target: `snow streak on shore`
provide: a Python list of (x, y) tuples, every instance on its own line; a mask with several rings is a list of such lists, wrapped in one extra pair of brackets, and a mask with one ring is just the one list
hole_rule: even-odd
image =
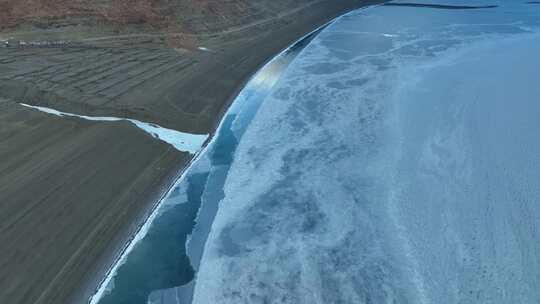
[[(241, 139), (225, 184), (225, 194), (208, 239), (197, 278), (194, 303), (491, 303), (540, 303), (540, 190), (538, 182), (540, 178), (540, 86), (531, 85), (540, 69), (540, 8), (531, 5), (492, 1), (500, 7), (470, 11), (382, 6), (360, 11), (342, 18), (319, 35), (299, 56), (276, 85)], [(475, 5), (484, 5), (487, 1), (474, 1)]]
[(21, 103), (21, 105), (26, 107), (31, 108), (50, 114), (62, 117), (77, 117), (85, 120), (110, 122), (117, 121), (127, 121), (133, 124), (155, 138), (171, 145), (176, 149), (180, 151), (195, 154), (200, 150), (208, 138), (208, 134), (195, 134), (187, 133), (165, 128), (152, 123), (148, 123), (126, 118), (108, 117), (87, 116), (68, 113), (49, 108), (29, 105), (27, 104)]

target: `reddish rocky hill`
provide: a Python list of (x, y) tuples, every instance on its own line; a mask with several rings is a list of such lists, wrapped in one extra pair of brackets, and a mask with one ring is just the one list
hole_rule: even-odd
[(200, 0), (196, 1), (180, 0), (101, 0), (95, 1), (75, 0), (1, 0), (0, 5), (0, 29), (5, 30), (28, 24), (42, 27), (55, 27), (82, 23), (88, 25), (103, 23), (117, 26), (144, 25), (152, 29), (183, 25), (188, 30), (196, 32), (218, 30), (225, 26), (244, 24), (255, 19), (268, 17), (284, 11), (319, 1), (309, 0), (276, 0), (272, 1), (260, 0)]

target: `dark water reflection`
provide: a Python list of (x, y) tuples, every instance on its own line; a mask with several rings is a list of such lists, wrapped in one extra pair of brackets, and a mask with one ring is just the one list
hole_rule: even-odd
[(386, 3), (383, 5), (388, 6), (413, 7), (414, 8), (425, 8), (446, 9), (479, 9), (492, 8), (496, 8), (499, 6), (495, 5), (484, 5), (480, 6), (464, 5), (450, 5), (434, 4), (412, 3), (395, 3), (389, 2), (391, 3)]

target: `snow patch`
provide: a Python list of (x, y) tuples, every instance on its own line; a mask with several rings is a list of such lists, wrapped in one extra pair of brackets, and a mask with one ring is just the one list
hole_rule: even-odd
[(109, 122), (120, 121), (127, 121), (133, 124), (155, 138), (171, 145), (178, 150), (183, 152), (187, 152), (191, 154), (196, 154), (202, 147), (208, 138), (209, 134), (195, 134), (187, 133), (165, 128), (152, 123), (147, 123), (132, 119), (112, 117), (103, 117), (79, 115), (70, 113), (62, 112), (54, 109), (21, 103), (22, 106), (38, 110), (50, 114), (62, 117), (75, 117), (92, 121), (105, 121)]

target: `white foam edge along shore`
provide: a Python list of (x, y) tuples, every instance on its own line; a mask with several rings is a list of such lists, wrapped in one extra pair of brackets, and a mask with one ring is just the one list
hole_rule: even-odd
[(87, 116), (68, 113), (45, 107), (36, 106), (20, 103), (23, 106), (37, 110), (46, 113), (62, 117), (75, 117), (91, 121), (105, 121), (109, 122), (116, 121), (128, 121), (155, 138), (171, 145), (176, 149), (183, 152), (187, 152), (191, 154), (195, 154), (200, 151), (209, 136), (208, 134), (195, 134), (187, 133), (165, 128), (152, 123), (143, 122), (132, 119), (112, 117), (101, 117)]

